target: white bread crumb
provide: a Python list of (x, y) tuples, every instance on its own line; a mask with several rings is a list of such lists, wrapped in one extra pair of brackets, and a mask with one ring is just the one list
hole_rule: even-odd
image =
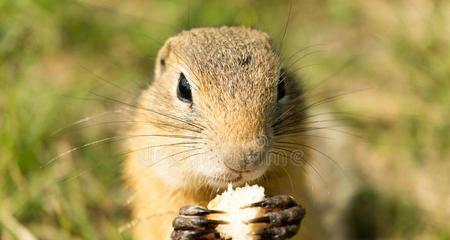
[(251, 219), (264, 215), (264, 210), (261, 208), (240, 208), (246, 205), (263, 200), (265, 197), (263, 187), (256, 185), (240, 187), (234, 189), (230, 183), (227, 190), (221, 194), (216, 196), (213, 200), (209, 202), (208, 207), (209, 209), (220, 210), (226, 212), (225, 214), (217, 214), (209, 216), (210, 219), (223, 220), (228, 222), (228, 224), (221, 224), (216, 228), (223, 238), (237, 240), (250, 240), (259, 239), (253, 233), (264, 228), (265, 224), (258, 223), (256, 224), (246, 224), (245, 222)]

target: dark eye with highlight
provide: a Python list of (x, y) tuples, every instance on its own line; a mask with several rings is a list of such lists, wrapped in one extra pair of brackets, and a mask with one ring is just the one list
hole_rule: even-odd
[(190, 103), (192, 103), (192, 96), (191, 89), (190, 85), (188, 81), (183, 73), (180, 73), (178, 85), (177, 90), (177, 95), (179, 99), (183, 102)]
[(283, 72), (282, 72), (279, 77), (277, 85), (277, 101), (279, 101), (285, 97), (286, 95), (286, 84), (285, 82), (286, 78), (286, 74)]

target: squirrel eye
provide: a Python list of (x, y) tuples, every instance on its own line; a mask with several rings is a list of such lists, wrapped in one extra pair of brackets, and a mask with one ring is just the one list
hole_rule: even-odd
[(178, 85), (177, 90), (177, 95), (179, 99), (183, 102), (190, 103), (192, 103), (192, 95), (190, 85), (188, 81), (183, 73), (180, 73)]
[(286, 78), (285, 74), (281, 73), (277, 85), (277, 101), (279, 101), (286, 96), (286, 87), (285, 78)]

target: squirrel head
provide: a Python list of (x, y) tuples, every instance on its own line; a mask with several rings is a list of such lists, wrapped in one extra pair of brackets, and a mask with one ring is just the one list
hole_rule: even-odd
[(178, 35), (168, 39), (158, 54), (154, 79), (149, 88), (143, 92), (139, 104), (145, 110), (135, 115), (142, 121), (150, 122), (149, 126), (140, 128), (140, 133), (171, 135), (177, 137), (152, 137), (139, 143), (151, 146), (160, 144), (161, 148), (152, 148), (151, 153), (152, 161), (159, 161), (155, 166), (164, 174), (173, 178), (175, 174), (185, 181), (191, 179), (198, 179), (214, 186), (226, 186), (230, 181), (237, 185), (256, 180), (266, 173), (273, 164), (274, 144), (277, 134), (279, 121), (288, 110), (295, 115), (291, 120), (301, 114), (291, 109), (300, 104), (298, 87), (296, 82), (288, 78), (282, 70), (279, 57), (272, 45), (270, 38), (266, 33), (245, 27), (223, 27), (219, 28), (200, 28), (182, 32)]

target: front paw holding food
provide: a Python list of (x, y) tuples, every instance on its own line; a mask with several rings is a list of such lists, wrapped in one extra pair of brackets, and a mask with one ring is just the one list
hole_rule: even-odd
[(201, 206), (195, 205), (189, 205), (182, 207), (179, 211), (179, 215), (173, 220), (172, 224), (173, 230), (171, 236), (171, 240), (221, 240), (220, 235), (216, 230), (216, 227), (220, 224), (226, 224), (227, 222), (219, 220), (208, 219), (206, 215), (213, 214), (219, 214), (223, 213), (222, 211), (212, 210), (207, 209)]
[(294, 236), (300, 228), (301, 221), (305, 215), (305, 209), (296, 202), (293, 197), (286, 195), (280, 195), (272, 197), (244, 206), (243, 208), (259, 207), (264, 208), (266, 212), (263, 216), (248, 220), (246, 224), (263, 223), (269, 224), (267, 226), (254, 234), (259, 235), (261, 240), (275, 240), (288, 239)]

